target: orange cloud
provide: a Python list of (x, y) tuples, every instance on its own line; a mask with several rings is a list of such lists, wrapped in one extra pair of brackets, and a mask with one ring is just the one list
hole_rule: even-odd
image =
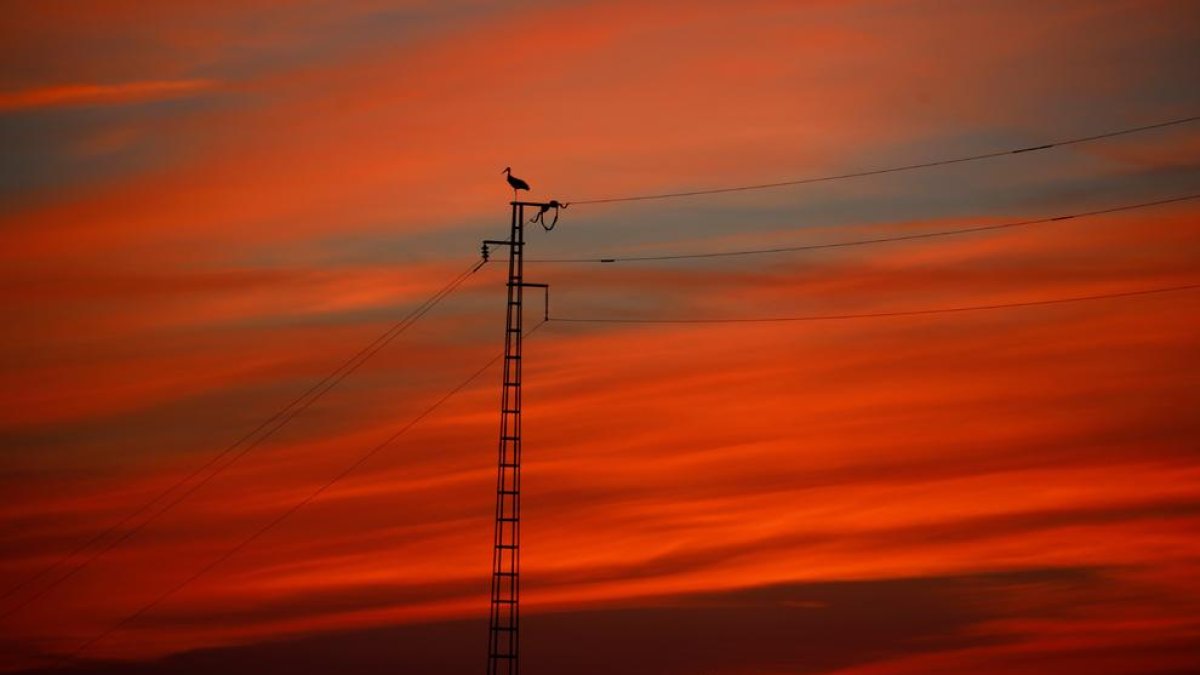
[(126, 104), (184, 96), (213, 89), (218, 84), (210, 80), (189, 80), (132, 82), (107, 85), (88, 84), (66, 85), (0, 93), (0, 111), (8, 111), (70, 106)]

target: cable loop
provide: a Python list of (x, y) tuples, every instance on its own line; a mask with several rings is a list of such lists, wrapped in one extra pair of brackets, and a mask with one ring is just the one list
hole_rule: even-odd
[[(530, 219), (529, 223), (537, 223), (541, 225), (545, 231), (549, 231), (553, 230), (558, 221), (560, 213), (560, 209), (566, 209), (570, 203), (561, 203), (556, 200), (551, 200), (548, 203), (541, 205), (537, 213)], [(550, 209), (554, 209), (554, 214), (553, 219), (548, 225), (545, 220), (545, 215)]]

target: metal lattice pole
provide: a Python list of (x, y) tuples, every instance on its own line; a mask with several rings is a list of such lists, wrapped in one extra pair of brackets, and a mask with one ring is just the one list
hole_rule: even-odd
[(508, 277), (497, 483), (489, 621), (488, 675), (518, 675), (519, 632), (520, 509), (522, 345), (523, 331), (523, 292), (526, 287), (542, 288), (545, 293), (545, 319), (549, 317), (549, 285), (542, 283), (526, 283), (523, 279), (525, 206), (538, 207), (540, 216), (533, 221), (541, 222), (547, 231), (553, 228), (539, 218), (556, 203), (513, 202), (510, 238), (504, 241), (484, 240), (482, 250), (484, 261), (488, 259), (488, 245), (508, 246), (510, 252)]
[(513, 201), (511, 233), (508, 243), (510, 249), (508, 282), (498, 467), (489, 628), (488, 675), (517, 675), (519, 647), (520, 488), (521, 438), (521, 368), (523, 288), (524, 204)]

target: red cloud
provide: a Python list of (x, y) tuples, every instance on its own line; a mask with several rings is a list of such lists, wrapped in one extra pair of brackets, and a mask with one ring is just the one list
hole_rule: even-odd
[(132, 82), (106, 85), (88, 84), (64, 85), (0, 93), (0, 111), (26, 110), (39, 108), (110, 104), (128, 104), (184, 96), (215, 88), (217, 84), (212, 80), (188, 80)]

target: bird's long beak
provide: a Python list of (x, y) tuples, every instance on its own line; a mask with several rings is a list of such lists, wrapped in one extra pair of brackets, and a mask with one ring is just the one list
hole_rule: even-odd
[(501, 171), (501, 173), (505, 173), (511, 171), (511, 167), (506, 167), (505, 169)]

